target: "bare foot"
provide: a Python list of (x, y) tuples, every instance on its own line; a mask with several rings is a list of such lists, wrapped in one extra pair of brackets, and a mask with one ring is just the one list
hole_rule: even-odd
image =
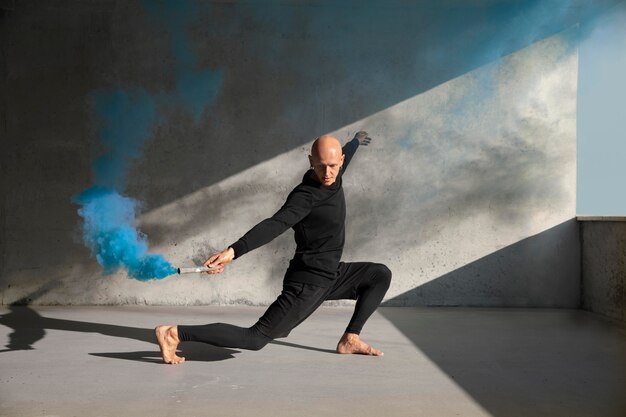
[(155, 333), (161, 352), (164, 362), (168, 364), (178, 364), (184, 362), (185, 358), (176, 355), (176, 348), (180, 342), (178, 335), (177, 326), (167, 325), (162, 325), (155, 328)]
[(382, 356), (385, 354), (383, 352), (372, 347), (360, 339), (359, 335), (352, 333), (345, 333), (342, 337), (337, 346), (337, 352), (343, 354), (360, 354), (378, 356)]

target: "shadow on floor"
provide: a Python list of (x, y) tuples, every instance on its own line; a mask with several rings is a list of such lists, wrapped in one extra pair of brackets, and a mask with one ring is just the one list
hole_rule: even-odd
[[(234, 358), (233, 353), (239, 353), (241, 351), (193, 342), (186, 342), (184, 345), (184, 351), (177, 353), (182, 356), (187, 360), (207, 362), (219, 361)], [(127, 360), (159, 364), (163, 363), (159, 350), (150, 351), (116, 352), (88, 353), (90, 355), (100, 357)]]
[(8, 313), (0, 316), (0, 323), (14, 330), (9, 336), (9, 342), (4, 351), (33, 349), (34, 344), (45, 337), (46, 330), (59, 330), (90, 333), (98, 333), (109, 336), (132, 339), (144, 342), (155, 343), (154, 329), (138, 328), (99, 323), (77, 321), (44, 317), (27, 305), (10, 305)]
[[(20, 350), (29, 350), (34, 349), (34, 345), (45, 337), (47, 330), (58, 330), (89, 333), (99, 333), (103, 335), (131, 339), (155, 344), (155, 350), (131, 352), (114, 352), (90, 353), (90, 355), (102, 357), (156, 363), (163, 363), (156, 343), (153, 329), (140, 328), (98, 323), (77, 321), (44, 317), (28, 306), (10, 305), (8, 313), (0, 316), (0, 323), (14, 330), (9, 336), (9, 342), (1, 352)], [(197, 361), (218, 361), (233, 358), (233, 354), (240, 351), (224, 348), (211, 346), (205, 349), (186, 342), (184, 355), (187, 359)]]
[[(626, 327), (617, 326), (595, 315), (576, 309), (580, 303), (580, 242), (578, 224), (574, 218), (517, 242), (414, 288), (385, 302), (378, 311), (454, 382), (466, 392), (492, 416), (626, 416), (626, 402), (623, 395), (626, 390)], [(536, 307), (532, 309), (518, 309), (514, 307)], [(488, 307), (506, 306), (502, 310)]]
[(581, 310), (549, 309), (514, 309), (439, 307), (383, 307), (378, 311), (407, 337), (425, 356), (492, 416), (581, 416), (605, 416), (623, 417), (626, 413), (626, 334), (626, 329), (593, 314)]
[(337, 354), (336, 350), (318, 348), (296, 344), (290, 342), (278, 341), (274, 340), (270, 342), (272, 344), (284, 346), (297, 348), (314, 351), (325, 353)]
[[(27, 305), (11, 305), (8, 312), (0, 317), (0, 324), (10, 328), (14, 330), (9, 336), (9, 343), (0, 352), (34, 349), (34, 345), (45, 337), (47, 330), (58, 330), (91, 333), (99, 333), (103, 335), (130, 339), (156, 344), (154, 330), (150, 329), (89, 322), (77, 321), (44, 317)], [(185, 342), (183, 355), (189, 360), (198, 361), (216, 361), (234, 358), (233, 354), (241, 351), (195, 342)], [(146, 362), (162, 363), (159, 351), (155, 346), (155, 351), (115, 352), (89, 353), (94, 356)], [(269, 343), (290, 347), (335, 354), (335, 351), (274, 340)]]

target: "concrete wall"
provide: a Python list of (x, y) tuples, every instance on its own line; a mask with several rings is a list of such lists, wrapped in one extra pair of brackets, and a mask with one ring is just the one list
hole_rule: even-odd
[[(388, 264), (395, 276), (387, 298), (389, 304), (539, 306), (576, 307), (579, 303), (579, 249), (575, 217), (577, 23), (591, 18), (605, 3), (569, 2), (548, 7), (542, 2), (420, 2), (410, 6), (404, 2), (229, 3), (218, 2), (154, 3), (115, 1), (85, 2), (62, 1), (40, 6), (18, 0), (2, 7), (2, 155), (0, 263), (1, 303), (84, 304), (145, 303), (149, 304), (270, 303), (279, 292), (284, 270), (294, 250), (292, 231), (236, 261), (221, 277), (187, 276), (144, 282), (129, 279), (124, 271), (106, 276), (81, 241), (80, 221), (71, 198), (92, 184), (91, 163), (104, 149), (98, 142), (102, 127), (93, 97), (100, 92), (140, 90), (156, 101), (158, 118), (140, 156), (130, 160), (123, 193), (144, 202), (138, 228), (149, 236), (150, 248), (180, 266), (202, 262), (209, 254), (233, 242), (260, 220), (274, 213), (308, 166), (306, 158), (311, 141), (322, 133), (335, 133), (343, 142), (363, 128), (375, 139), (370, 146), (359, 150), (344, 181), (348, 211), (345, 261), (371, 260)], [(204, 95), (182, 101), (181, 73), (201, 76), (209, 70), (221, 74), (213, 102)]]
[(590, 217), (581, 217), (582, 263), (582, 308), (620, 320), (626, 321), (626, 218)]

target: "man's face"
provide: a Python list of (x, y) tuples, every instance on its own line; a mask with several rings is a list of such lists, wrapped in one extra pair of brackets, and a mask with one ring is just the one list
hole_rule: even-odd
[(341, 152), (333, 148), (321, 152), (320, 155), (309, 156), (309, 160), (319, 181), (323, 186), (328, 187), (332, 185), (336, 180), (336, 179), (344, 160), (344, 156)]

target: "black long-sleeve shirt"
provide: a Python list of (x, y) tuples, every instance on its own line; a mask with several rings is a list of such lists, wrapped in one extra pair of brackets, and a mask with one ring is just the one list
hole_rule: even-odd
[(231, 245), (237, 258), (254, 249), (266, 244), (290, 228), (294, 229), (294, 235), (297, 247), (286, 274), (285, 280), (309, 283), (320, 286), (329, 286), (336, 279), (345, 241), (345, 223), (346, 209), (342, 183), (342, 177), (359, 145), (359, 141), (355, 138), (342, 147), (344, 156), (343, 165), (334, 183), (329, 187), (324, 187), (316, 180), (314, 171), (310, 169), (304, 174), (302, 182), (291, 191), (285, 203), (273, 216), (262, 221), (256, 225), (237, 241)]

